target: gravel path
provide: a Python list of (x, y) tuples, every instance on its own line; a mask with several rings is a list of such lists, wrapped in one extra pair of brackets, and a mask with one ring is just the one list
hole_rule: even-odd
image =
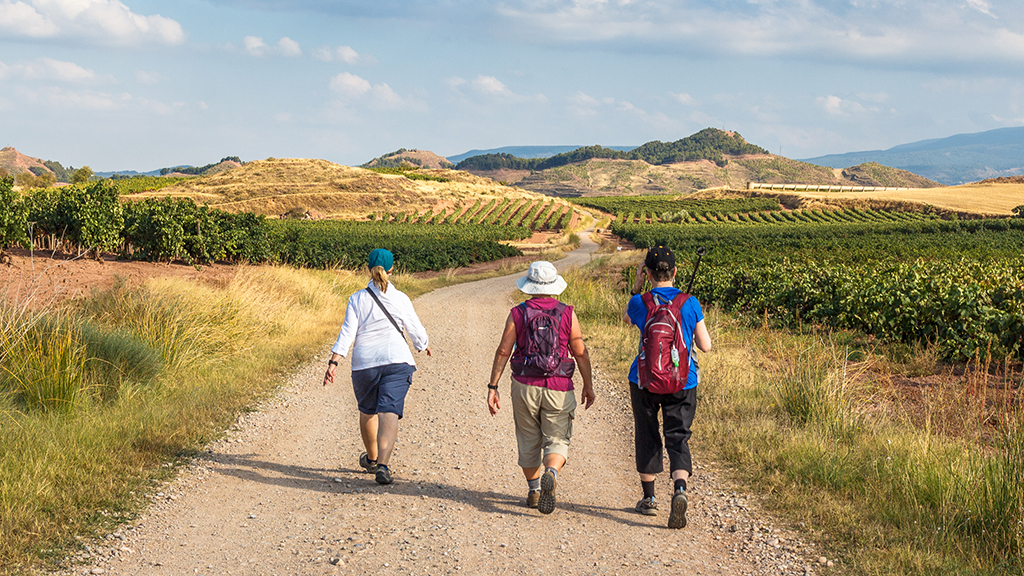
[[(560, 477), (557, 509), (548, 517), (524, 506), (526, 488), (516, 458), (507, 371), (502, 383), (504, 407), (496, 418), (486, 408), (486, 383), (501, 327), (511, 305), (514, 275), (446, 288), (420, 297), (414, 304), (430, 335), (433, 358), (420, 354), (393, 461), (396, 483), (382, 488), (355, 462), (361, 449), (355, 403), (347, 377), (327, 389), (322, 386), (327, 349), (292, 375), (280, 394), (256, 411), (242, 417), (225, 439), (209, 447), (204, 456), (183, 469), (175, 482), (153, 486), (152, 504), (146, 515), (80, 555), (74, 574), (168, 574), (318, 575), (378, 573), (389, 574), (805, 574), (819, 571), (819, 555), (773, 522), (752, 502), (723, 485), (714, 467), (695, 453), (696, 468), (690, 491), (689, 527), (679, 531), (666, 529), (667, 511), (650, 518), (632, 511), (641, 493), (632, 462), (632, 423), (622, 377), (595, 371), (596, 404), (589, 410), (578, 409), (569, 461)], [(559, 270), (586, 261), (594, 247), (589, 241), (558, 264)], [(664, 509), (672, 486), (664, 473), (656, 488)], [(349, 369), (343, 360), (339, 375)]]

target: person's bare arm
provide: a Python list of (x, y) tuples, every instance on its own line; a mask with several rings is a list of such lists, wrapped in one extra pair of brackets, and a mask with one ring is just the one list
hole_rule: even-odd
[(593, 388), (592, 375), (592, 367), (588, 352), (583, 338), (581, 328), (575, 311), (573, 311), (569, 345), (569, 349), (575, 360), (579, 369), (580, 374), (583, 380), (583, 388), (581, 392), (581, 399), (586, 410), (594, 403), (596, 396)]
[(700, 320), (695, 326), (693, 339), (695, 347), (704, 352), (710, 352), (712, 349), (712, 344), (710, 336), (704, 320)]
[[(507, 318), (500, 342), (496, 350), (493, 362), (489, 386), (493, 387), (497, 385), (514, 347), (516, 340), (516, 331), (511, 312)], [(492, 416), (496, 414), (500, 408), (500, 395), (496, 389), (490, 388), (488, 392), (487, 402), (489, 410)]]
[(330, 383), (334, 383), (335, 379), (337, 364), (342, 357), (341, 354), (333, 353), (328, 365), (328, 368), (325, 375), (323, 385), (326, 386)]

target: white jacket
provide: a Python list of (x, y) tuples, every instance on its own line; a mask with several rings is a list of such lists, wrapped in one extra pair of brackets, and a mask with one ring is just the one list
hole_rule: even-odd
[[(351, 365), (352, 371), (399, 363), (404, 363), (415, 366), (415, 361), (406, 341), (366, 290), (360, 290), (349, 298), (345, 314), (344, 322), (332, 351), (344, 357), (354, 342)], [(381, 294), (371, 280), (367, 288), (374, 292), (400, 327), (408, 333), (416, 350), (421, 351), (428, 347), (428, 337), (414, 309), (409, 297), (390, 284), (386, 293)]]

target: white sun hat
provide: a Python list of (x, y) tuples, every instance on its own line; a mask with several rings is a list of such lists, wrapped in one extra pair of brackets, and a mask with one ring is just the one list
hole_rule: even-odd
[(530, 266), (526, 276), (517, 280), (517, 286), (522, 292), (532, 295), (558, 295), (567, 288), (567, 283), (557, 271), (554, 265), (546, 261), (535, 261)]

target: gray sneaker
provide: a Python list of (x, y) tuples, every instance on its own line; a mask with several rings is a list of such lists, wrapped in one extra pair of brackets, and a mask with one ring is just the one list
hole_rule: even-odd
[(686, 493), (682, 490), (677, 490), (672, 498), (670, 515), (668, 521), (668, 527), (674, 529), (680, 529), (685, 527), (687, 523), (686, 518), (686, 514), (688, 503)]
[(538, 501), (538, 510), (544, 514), (549, 514), (553, 512), (556, 504), (555, 493), (557, 485), (556, 475), (550, 470), (546, 470), (541, 479), (541, 489)]
[(653, 496), (641, 499), (636, 505), (635, 510), (642, 515), (653, 516), (657, 516), (657, 505)]
[(368, 455), (365, 451), (359, 455), (359, 466), (363, 468), (367, 472), (371, 473), (375, 473), (377, 467), (376, 462), (372, 462), (368, 459)]
[(384, 485), (388, 485), (393, 483), (393, 478), (391, 472), (387, 466), (381, 465), (376, 466), (376, 472), (375, 481), (379, 484)]
[(536, 490), (530, 490), (527, 495), (526, 502), (527, 507), (535, 509), (538, 508), (539, 501), (540, 495), (540, 491)]

